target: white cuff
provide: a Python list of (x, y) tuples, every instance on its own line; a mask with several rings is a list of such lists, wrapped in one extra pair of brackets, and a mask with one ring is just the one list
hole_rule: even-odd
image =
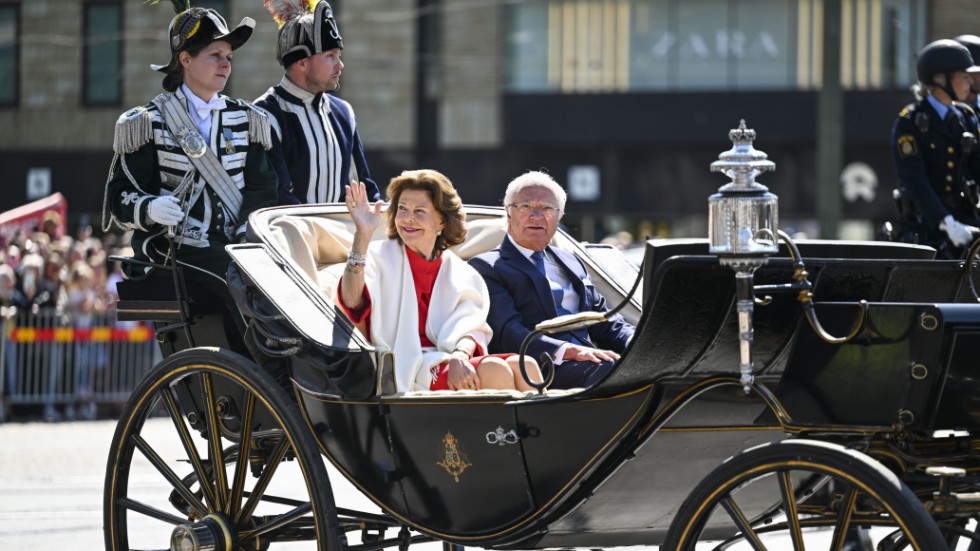
[(571, 343), (566, 342), (559, 347), (555, 353), (553, 359), (555, 365), (561, 365), (565, 360), (563, 359), (564, 353), (571, 344)]

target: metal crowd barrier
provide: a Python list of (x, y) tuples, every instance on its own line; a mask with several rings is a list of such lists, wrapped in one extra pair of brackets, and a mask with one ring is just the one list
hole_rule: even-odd
[(114, 313), (93, 314), (89, 323), (82, 326), (63, 312), (52, 309), (42, 309), (35, 313), (4, 309), (1, 317), (3, 329), (0, 335), (0, 422), (5, 421), (12, 405), (42, 405), (45, 418), (94, 418), (98, 406), (103, 404), (120, 405), (125, 401), (141, 377), (160, 360), (159, 348), (153, 338), (152, 328), (139, 322), (117, 322)]

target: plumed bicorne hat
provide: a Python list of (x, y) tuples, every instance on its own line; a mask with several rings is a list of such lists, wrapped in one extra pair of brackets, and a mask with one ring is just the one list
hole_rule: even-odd
[(178, 56), (179, 52), (199, 46), (204, 46), (218, 40), (227, 41), (233, 50), (243, 45), (252, 34), (255, 24), (253, 18), (245, 17), (234, 30), (229, 30), (225, 20), (216, 10), (190, 6), (190, 0), (170, 0), (177, 14), (172, 20), (168, 28), (168, 39), (171, 50), (171, 58), (168, 64), (151, 64), (151, 69), (166, 73), (179, 64)]
[(263, 0), (264, 5), (272, 15), (279, 27), (276, 57), (280, 64), (287, 68), (297, 61), (319, 53), (337, 48), (343, 49), (342, 37), (332, 12), (330, 4), (324, 0)]

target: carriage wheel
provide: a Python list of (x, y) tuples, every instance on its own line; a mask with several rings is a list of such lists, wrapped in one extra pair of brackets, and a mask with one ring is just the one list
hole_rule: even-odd
[[(731, 458), (711, 472), (692, 492), (681, 506), (671, 526), (663, 549), (694, 551), (697, 541), (720, 541), (715, 549), (790, 549), (873, 550), (878, 543), (883, 543), (882, 549), (914, 549), (918, 551), (936, 551), (948, 548), (936, 524), (910, 489), (889, 470), (862, 453), (824, 442), (797, 440), (788, 440), (755, 447)], [(892, 546), (895, 541), (904, 545)]]
[(336, 508), (323, 461), (295, 402), (273, 378), (242, 356), (226, 350), (197, 348), (174, 354), (159, 364), (142, 380), (126, 404), (115, 431), (107, 466), (104, 506), (104, 526), (107, 551), (142, 549), (177, 549), (181, 551), (274, 550), (288, 542), (307, 541), (303, 549), (335, 551), (340, 548)]

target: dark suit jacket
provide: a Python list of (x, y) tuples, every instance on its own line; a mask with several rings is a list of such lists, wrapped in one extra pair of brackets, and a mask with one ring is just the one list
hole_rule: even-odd
[[(490, 298), (489, 323), (494, 333), (489, 346), (489, 353), (518, 352), (523, 339), (531, 332), (537, 323), (558, 316), (547, 279), (513, 244), (509, 239), (505, 238), (497, 249), (474, 257), (469, 262), (487, 282)], [(596, 290), (583, 264), (574, 254), (549, 247), (549, 251), (561, 264), (580, 298), (579, 311), (608, 311), (605, 300)], [(588, 341), (595, 347), (622, 353), (633, 334), (634, 328), (618, 314), (611, 319), (576, 333), (579, 338)], [(529, 354), (538, 359), (542, 353), (554, 354), (560, 346), (570, 339), (569, 333), (541, 336), (529, 345)]]

